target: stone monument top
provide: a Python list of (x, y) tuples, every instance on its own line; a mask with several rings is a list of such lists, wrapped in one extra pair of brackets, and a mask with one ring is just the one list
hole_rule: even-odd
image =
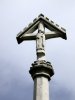
[[(34, 21), (27, 26), (29, 27), (26, 27), (22, 30), (24, 31), (19, 32), (19, 33), (16, 38), (18, 43), (19, 44), (24, 41), (29, 40), (36, 40), (36, 48), (37, 60), (45, 60), (45, 45), (44, 44), (45, 40), (53, 38), (57, 38), (60, 37), (66, 40), (67, 39), (66, 34), (66, 30), (62, 27), (61, 27), (57, 24), (55, 24), (52, 20), (48, 20), (50, 19), (46, 17), (42, 14), (41, 13), (38, 17), (33, 20)], [(50, 31), (49, 32), (45, 32), (45, 28), (46, 28)], [(38, 32), (35, 34), (32, 33), (35, 32), (38, 28)]]
[[(67, 39), (66, 34), (66, 29), (64, 29), (64, 28), (59, 26), (59, 25), (55, 23), (51, 20), (48, 20), (50, 19), (46, 17), (42, 14), (41, 13), (38, 17), (33, 20), (34, 21), (27, 26), (29, 27), (26, 27), (22, 30), (24, 31), (20, 31), (17, 36), (18, 37), (16, 37), (19, 44), (23, 41), (26, 40), (36, 40), (36, 36), (31, 33), (33, 33), (37, 28), (38, 30), (38, 26), (40, 22), (43, 22), (44, 26), (50, 30), (52, 32), (50, 33), (45, 33), (46, 37), (46, 39), (58, 37), (60, 37), (64, 39)], [(31, 37), (28, 35), (32, 34), (31, 36)], [(51, 34), (52, 33), (54, 34)], [(49, 34), (50, 34), (50, 35), (49, 36)], [(25, 35), (26, 35), (26, 36), (25, 37)]]

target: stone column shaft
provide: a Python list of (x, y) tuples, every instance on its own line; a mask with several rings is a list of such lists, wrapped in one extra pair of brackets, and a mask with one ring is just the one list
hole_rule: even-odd
[(48, 78), (44, 77), (37, 77), (39, 78), (35, 78), (34, 81), (34, 99), (32, 100), (49, 100), (49, 83)]

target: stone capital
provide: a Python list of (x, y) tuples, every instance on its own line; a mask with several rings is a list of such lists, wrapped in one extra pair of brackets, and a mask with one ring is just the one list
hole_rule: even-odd
[(33, 80), (38, 77), (43, 77), (41, 76), (48, 78), (49, 81), (50, 79), (54, 74), (54, 71), (52, 66), (50, 62), (47, 62), (43, 60), (44, 61), (36, 61), (32, 64), (32, 68), (31, 66), (29, 72), (30, 73), (33, 79)]

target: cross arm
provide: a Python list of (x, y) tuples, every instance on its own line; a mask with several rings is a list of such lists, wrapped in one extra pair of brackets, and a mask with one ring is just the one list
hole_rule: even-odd
[(31, 40), (36, 40), (36, 35), (31, 33), (26, 33), (28, 34), (22, 34), (24, 35), (17, 37), (19, 36), (16, 37), (18, 44), (19, 44), (24, 41)]
[(60, 37), (64, 39), (64, 37), (62, 37), (66, 34), (64, 33), (63, 35), (55, 31), (50, 31), (52, 32), (46, 32), (45, 34), (45, 38), (48, 39), (52, 38), (56, 38)]
[(36, 35), (31, 33), (27, 33), (29, 34), (25, 34), (22, 36), (21, 37), (22, 40), (36, 40)]

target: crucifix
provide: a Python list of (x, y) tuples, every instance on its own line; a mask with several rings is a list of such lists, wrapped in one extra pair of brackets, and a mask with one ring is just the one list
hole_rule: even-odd
[[(33, 100), (49, 100), (49, 86), (48, 82), (54, 74), (54, 71), (52, 66), (51, 63), (46, 61), (45, 56), (45, 40), (53, 38), (57, 38), (60, 37), (66, 40), (67, 39), (66, 34), (66, 30), (62, 27), (61, 27), (57, 24), (56, 24), (51, 20), (50, 20), (42, 14), (40, 14), (37, 19), (36, 17), (33, 21), (33, 23), (31, 23), (27, 26), (29, 27), (26, 27), (18, 34), (16, 38), (19, 44), (24, 41), (29, 40), (35, 40), (36, 42), (36, 50), (37, 60), (32, 63), (32, 67), (30, 67), (29, 73), (30, 73), (34, 81), (34, 93)], [(50, 30), (49, 32), (45, 32), (45, 28), (49, 29)], [(35, 32), (37, 28), (38, 30), (39, 31), (35, 34), (33, 34), (34, 30)]]

